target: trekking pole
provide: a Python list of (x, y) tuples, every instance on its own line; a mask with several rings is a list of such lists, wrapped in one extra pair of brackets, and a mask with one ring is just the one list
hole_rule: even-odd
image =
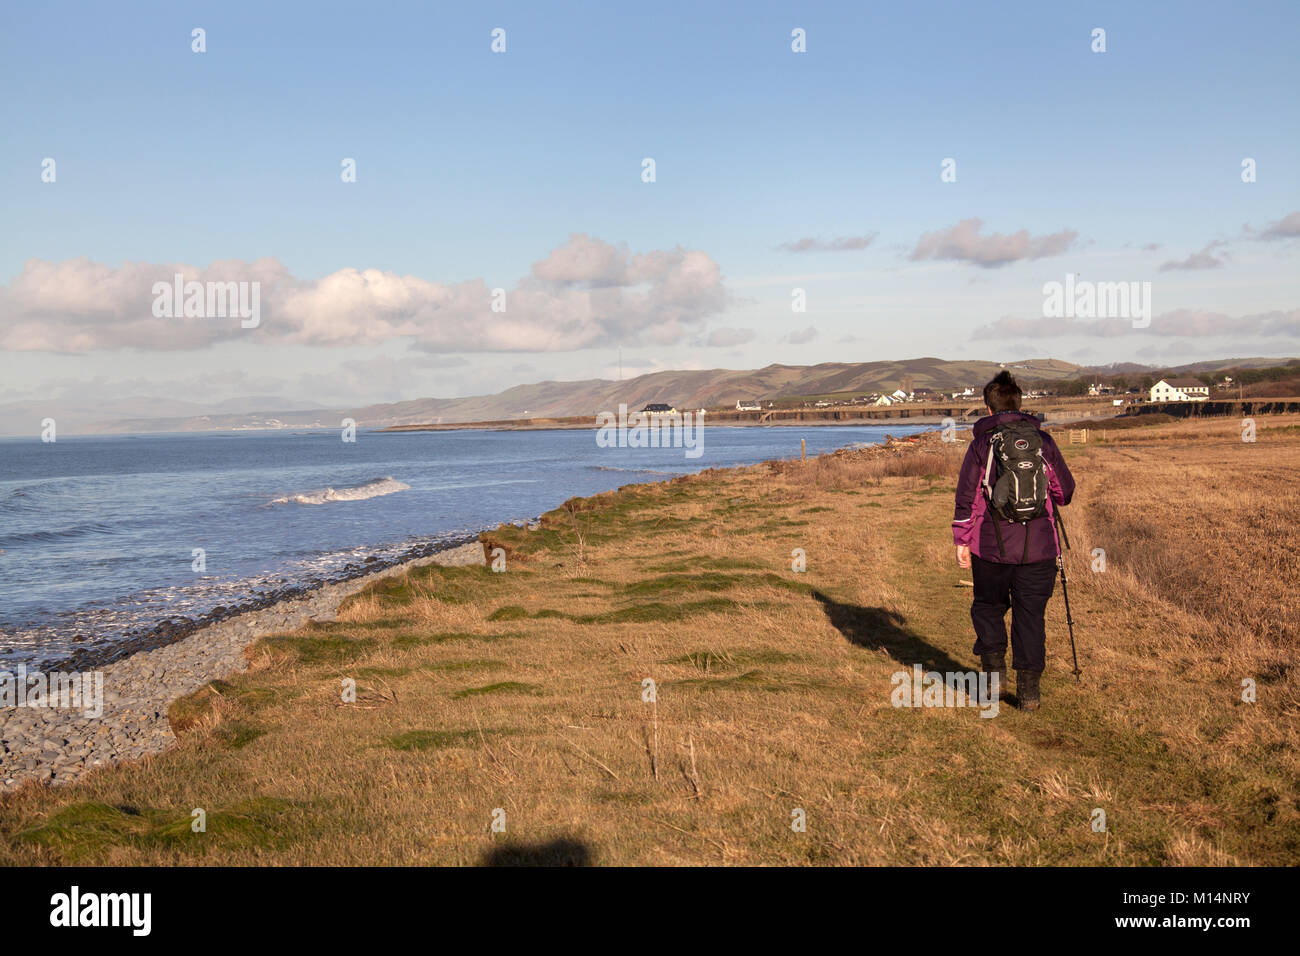
[(1073, 674), (1076, 679), (1076, 684), (1080, 682), (1081, 670), (1078, 663), (1076, 646), (1073, 631), (1073, 622), (1068, 597), (1067, 578), (1063, 561), (1063, 552), (1061, 548), (1061, 538), (1065, 539), (1065, 548), (1069, 547), (1068, 539), (1058, 509), (1053, 508), (1054, 524), (1054, 531), (1059, 528), (1059, 533), (1057, 537), (1058, 548), (1057, 563), (1060, 574), (1067, 624), (1073, 659)]
[(1070, 545), (1067, 532), (1064, 527), (1063, 521), (1057, 508), (1053, 508), (1053, 515), (1056, 527), (1059, 528), (1058, 553), (1060, 552), (1060, 538), (1063, 539), (1065, 549), (1070, 549)]

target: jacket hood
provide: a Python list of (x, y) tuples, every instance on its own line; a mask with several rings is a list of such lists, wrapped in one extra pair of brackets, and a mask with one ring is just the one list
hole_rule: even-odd
[(1012, 421), (1021, 420), (1032, 422), (1037, 426), (1041, 424), (1035, 416), (1019, 411), (1004, 411), (979, 419), (973, 427), (973, 436), (978, 437), (983, 436), (999, 425)]

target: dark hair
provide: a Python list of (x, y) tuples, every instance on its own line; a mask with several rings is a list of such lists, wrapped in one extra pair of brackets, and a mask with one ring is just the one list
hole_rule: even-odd
[(1021, 406), (1022, 393), (1021, 389), (1010, 372), (1004, 369), (1000, 372), (984, 387), (983, 396), (985, 404), (995, 413), (1006, 411), (1018, 411)]

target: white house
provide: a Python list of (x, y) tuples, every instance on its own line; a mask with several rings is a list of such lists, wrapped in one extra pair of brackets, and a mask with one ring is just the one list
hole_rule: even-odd
[(900, 389), (896, 389), (889, 397), (896, 402), (906, 402), (909, 398), (908, 393)]
[(756, 401), (738, 400), (736, 404), (736, 410), (741, 411), (757, 411), (761, 410), (760, 404)]
[(875, 399), (875, 401), (871, 404), (878, 406), (888, 406), (894, 404), (895, 400), (888, 395), (882, 395)]
[(1209, 395), (1209, 387), (1197, 379), (1189, 377), (1162, 379), (1152, 386), (1150, 393), (1152, 402), (1182, 401), (1198, 401), (1207, 400)]

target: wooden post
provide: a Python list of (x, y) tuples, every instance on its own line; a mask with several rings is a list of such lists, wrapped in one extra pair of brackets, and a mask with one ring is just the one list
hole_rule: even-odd
[(806, 461), (806, 439), (801, 439), (801, 462)]

